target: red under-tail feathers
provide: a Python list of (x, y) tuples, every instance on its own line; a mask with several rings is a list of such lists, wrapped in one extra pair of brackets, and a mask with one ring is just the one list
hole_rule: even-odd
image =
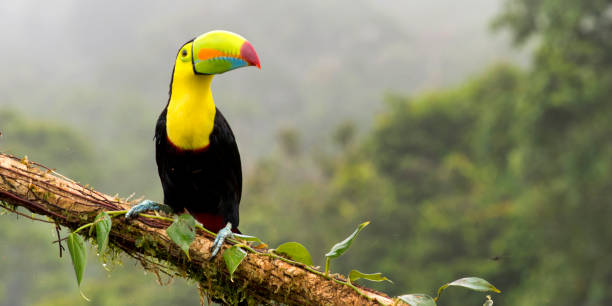
[[(193, 213), (193, 217), (198, 221), (207, 229), (211, 231), (216, 233), (220, 231), (226, 224), (223, 217), (219, 215), (216, 215), (208, 213)], [(242, 234), (236, 227), (233, 227), (231, 231), (238, 234)]]

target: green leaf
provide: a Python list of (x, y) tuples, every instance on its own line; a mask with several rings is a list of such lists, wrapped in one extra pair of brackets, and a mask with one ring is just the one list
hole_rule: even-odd
[(68, 248), (76, 276), (78, 285), (80, 286), (85, 268), (86, 265), (87, 255), (83, 238), (75, 233), (68, 234), (67, 240)]
[(487, 281), (481, 278), (475, 277), (466, 277), (449, 283), (449, 286), (459, 286), (474, 290), (483, 292), (488, 291), (492, 291), (497, 293), (501, 293), (501, 291)]
[(247, 254), (243, 249), (235, 245), (224, 251), (223, 256), (226, 266), (230, 274), (230, 280), (233, 281), (233, 275), (237, 268), (240, 264)]
[(498, 293), (501, 293), (501, 291), (487, 281), (481, 278), (475, 277), (465, 277), (467, 278), (462, 278), (454, 281), (443, 286), (438, 290), (438, 294), (440, 294), (442, 290), (449, 286), (458, 286), (467, 288), (473, 290), (482, 292), (491, 291)]
[(349, 248), (353, 241), (356, 237), (358, 233), (370, 223), (371, 222), (367, 221), (359, 225), (357, 229), (348, 237), (344, 240), (338, 243), (332, 247), (332, 248), (325, 256), (329, 258), (335, 258), (340, 256), (341, 255)]
[(172, 240), (174, 242), (183, 250), (189, 259), (189, 248), (191, 244), (195, 238), (195, 219), (189, 214), (182, 214), (176, 218), (174, 222), (166, 229), (166, 232)]
[(407, 295), (403, 295), (399, 297), (400, 300), (412, 306), (436, 306), (436, 303), (433, 298), (425, 294), (409, 294)]
[(488, 291), (492, 291), (497, 293), (501, 293), (501, 291), (487, 281), (481, 278), (475, 277), (465, 277), (467, 278), (462, 278), (446, 284), (442, 286), (438, 289), (438, 297), (437, 295), (436, 300), (439, 298), (443, 290), (450, 286), (455, 286), (464, 287), (473, 290), (483, 292)]
[(311, 267), (313, 264), (310, 253), (308, 251), (303, 245), (297, 242), (289, 242), (282, 244), (273, 251), (278, 254), (282, 254), (286, 255), (290, 259), (302, 263)]
[(104, 251), (108, 244), (109, 236), (110, 231), (112, 226), (112, 222), (110, 217), (104, 210), (97, 215), (96, 220), (100, 220), (96, 224), (96, 238), (98, 246), (98, 252), (100, 255)]
[(383, 273), (378, 273), (366, 274), (361, 272), (357, 270), (352, 270), (349, 274), (349, 278), (350, 282), (352, 282), (359, 279), (365, 279), (376, 282), (387, 281), (392, 283), (392, 281), (386, 277), (381, 274)]

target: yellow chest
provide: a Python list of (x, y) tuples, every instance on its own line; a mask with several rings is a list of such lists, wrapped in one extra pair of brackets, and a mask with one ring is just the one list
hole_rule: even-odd
[(176, 146), (185, 150), (195, 150), (207, 147), (210, 143), (210, 136), (214, 127), (214, 121), (216, 110), (210, 87), (212, 76), (202, 76), (184, 73), (177, 71), (175, 66), (175, 72), (173, 78), (170, 101), (167, 109), (166, 124), (166, 130), (169, 140)]

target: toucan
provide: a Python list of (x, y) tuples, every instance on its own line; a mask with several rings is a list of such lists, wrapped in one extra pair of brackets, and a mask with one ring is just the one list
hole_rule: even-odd
[(212, 258), (216, 255), (226, 237), (239, 232), (239, 204), (241, 199), (242, 183), (241, 161), (235, 138), (230, 126), (215, 104), (211, 90), (211, 82), (214, 76), (241, 67), (254, 66), (261, 69), (258, 56), (250, 42), (241, 36), (232, 32), (218, 30), (205, 33), (183, 44), (177, 54), (171, 79), (168, 103), (161, 113), (157, 121), (154, 139), (158, 172), (163, 190), (164, 204), (146, 200), (131, 208), (125, 217), (130, 219), (147, 210), (159, 210), (178, 213), (188, 212), (206, 228), (218, 233), (212, 249)]

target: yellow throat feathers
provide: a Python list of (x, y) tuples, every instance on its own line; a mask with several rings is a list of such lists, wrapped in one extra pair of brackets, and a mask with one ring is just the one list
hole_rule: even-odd
[[(175, 65), (173, 78), (171, 88), (171, 94), (167, 112), (166, 130), (169, 140), (177, 147), (184, 150), (195, 150), (202, 149), (208, 146), (210, 142), (209, 137), (213, 130), (216, 110), (210, 87), (213, 75), (196, 75), (193, 71), (191, 61), (184, 62), (177, 57)], [(186, 49), (191, 50), (191, 46)]]

